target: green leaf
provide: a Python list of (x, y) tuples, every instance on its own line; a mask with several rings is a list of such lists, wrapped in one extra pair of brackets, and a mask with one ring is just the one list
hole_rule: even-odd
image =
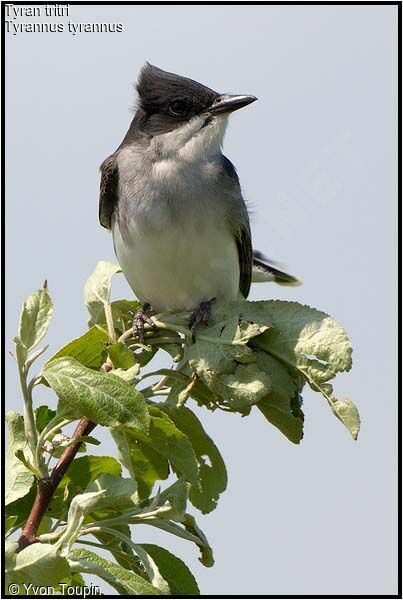
[(90, 314), (88, 325), (90, 327), (98, 323), (105, 323), (105, 317), (104, 313), (105, 305), (109, 303), (110, 290), (112, 277), (117, 273), (121, 272), (119, 267), (107, 261), (100, 261), (97, 264), (94, 272), (87, 281), (84, 288), (84, 300)]
[(264, 372), (259, 370), (254, 363), (249, 365), (238, 365), (233, 374), (212, 374), (208, 371), (204, 373), (203, 379), (207, 386), (216, 394), (220, 395), (222, 399), (221, 404), (243, 414), (249, 414), (251, 406), (263, 398), (269, 392), (271, 385), (271, 381), (269, 376)]
[(303, 436), (303, 414), (301, 410), (297, 411), (294, 408), (292, 402), (294, 397), (299, 393), (301, 386), (286, 369), (283, 364), (269, 354), (258, 350), (256, 352), (256, 358), (259, 368), (270, 375), (272, 385), (270, 391), (257, 405), (257, 407), (267, 419), (271, 423), (276, 427), (292, 442), (298, 444), (301, 440)]
[(24, 452), (20, 449), (15, 452), (15, 454), (16, 458), (29, 470), (35, 475), (40, 475), (40, 473), (36, 467), (25, 457)]
[(196, 342), (189, 347), (188, 357), (190, 365), (206, 386), (215, 394), (222, 398), (221, 404), (231, 410), (245, 414), (249, 413), (251, 405), (257, 402), (268, 393), (270, 386), (270, 379), (265, 373), (260, 371), (252, 364), (255, 360), (253, 352), (247, 344), (250, 340), (268, 330), (271, 320), (262, 308), (253, 303), (244, 301), (215, 307), (208, 327), (204, 328), (196, 338)]
[(35, 586), (46, 585), (52, 586), (58, 584), (61, 578), (70, 576), (70, 569), (67, 560), (59, 555), (55, 545), (42, 543), (37, 543), (29, 546), (16, 555), (14, 567), (6, 573), (9, 579), (8, 584), (12, 582)]
[(136, 483), (131, 479), (104, 473), (88, 486), (86, 490), (88, 492), (105, 491), (105, 495), (97, 502), (97, 509), (110, 508), (116, 511), (126, 510), (134, 507), (133, 497), (135, 497), (136, 489)]
[(59, 411), (70, 416), (79, 418), (86, 417), (101, 425), (114, 426), (125, 424), (143, 431), (148, 431), (149, 417), (146, 404), (142, 394), (118, 377), (110, 373), (97, 372), (87, 368), (71, 357), (66, 357), (53, 360), (45, 365), (42, 374), (59, 397)]
[(334, 397), (332, 397), (331, 407), (336, 416), (337, 416), (350, 432), (354, 440), (357, 440), (360, 428), (360, 418), (359, 413), (356, 407), (352, 401), (347, 398), (344, 398), (340, 400)]
[(333, 394), (333, 389), (331, 385), (323, 383), (318, 385), (316, 382), (310, 382), (310, 386), (316, 391), (320, 391), (327, 401), (332, 411), (339, 420), (343, 423), (355, 441), (358, 437), (360, 426), (360, 418), (358, 410), (352, 401), (348, 398), (337, 399)]
[(108, 346), (107, 351), (110, 358), (113, 364), (114, 368), (118, 368), (126, 370), (135, 365), (135, 358), (133, 353), (124, 343), (118, 342)]
[(174, 596), (179, 595), (199, 595), (200, 591), (193, 575), (189, 569), (183, 561), (165, 549), (153, 544), (140, 544), (155, 562), (161, 575), (169, 585), (170, 594)]
[[(143, 574), (144, 570), (141, 564), (138, 556), (134, 554), (132, 547), (130, 546), (117, 536), (103, 530), (93, 533), (93, 536), (110, 552), (119, 565), (130, 571), (134, 571), (139, 574)], [(110, 525), (109, 528), (122, 534), (131, 540), (131, 531), (129, 525), (125, 524), (117, 524), (113, 525)], [(89, 516), (94, 517), (94, 521), (98, 521), (96, 511)]]
[(70, 466), (63, 478), (52, 498), (47, 515), (59, 518), (65, 518), (72, 498), (78, 494), (85, 492), (89, 485), (103, 474), (108, 474), (114, 476), (121, 476), (121, 468), (116, 459), (106, 456), (97, 456), (87, 455), (75, 459)]
[(204, 534), (198, 526), (194, 517), (188, 514), (187, 514), (183, 522), (184, 526), (187, 531), (193, 535), (198, 537), (200, 541), (197, 544), (199, 547), (201, 554), (199, 559), (202, 564), (207, 567), (212, 567), (214, 564), (214, 559), (212, 549), (207, 539)]
[(149, 407), (151, 419), (149, 431), (147, 435), (133, 430), (133, 436), (148, 445), (168, 460), (176, 472), (184, 475), (187, 480), (194, 485), (198, 487), (198, 466), (193, 448), (187, 436), (180, 431), (169, 417), (155, 406)]
[(48, 293), (47, 285), (45, 281), (44, 287), (28, 297), (24, 302), (20, 318), (19, 331), (19, 339), (23, 345), (28, 351), (36, 347), (46, 334), (51, 318), (53, 310), (52, 302)]
[(10, 541), (5, 541), (5, 565), (6, 573), (9, 571), (14, 569), (16, 559), (19, 546), (18, 542)]
[(113, 369), (110, 373), (120, 378), (129, 384), (134, 384), (140, 371), (140, 364), (136, 364), (131, 367), (127, 369), (120, 369), (122, 368)]
[(31, 458), (29, 448), (25, 438), (24, 421), (23, 416), (11, 411), (6, 414), (9, 435), (6, 459), (5, 486), (5, 504), (8, 505), (17, 500), (25, 496), (29, 491), (34, 480), (34, 476), (16, 456), (16, 452), (20, 451)]
[(165, 516), (164, 518), (179, 522), (182, 522), (185, 517), (190, 485), (182, 476), (180, 479), (176, 481), (170, 486), (161, 492), (158, 497), (158, 506), (163, 507)]
[(147, 333), (145, 340), (146, 344), (154, 348), (157, 346), (169, 354), (172, 358), (174, 362), (178, 362), (182, 358), (183, 352), (183, 341), (177, 332), (169, 330), (160, 331)]
[(5, 507), (5, 511), (7, 518), (13, 519), (14, 522), (13, 527), (20, 527), (25, 524), (28, 517), (30, 513), (36, 494), (36, 484), (34, 480), (28, 493), (9, 504)]
[(160, 595), (161, 592), (139, 575), (100, 557), (91, 551), (82, 549), (73, 549), (69, 556), (70, 567), (74, 571), (96, 575), (108, 583), (121, 595)]
[(82, 436), (78, 438), (75, 439), (74, 442), (72, 441), (69, 443), (75, 443), (78, 441), (84, 442), (84, 443), (97, 446), (101, 444), (101, 442), (97, 439), (95, 437), (91, 436), (87, 435), (89, 436)]
[(146, 498), (150, 495), (155, 481), (168, 479), (169, 471), (169, 465), (167, 459), (162, 456), (159, 452), (133, 435), (129, 428), (112, 428), (111, 431), (112, 436), (116, 443), (119, 451), (119, 458), (122, 465), (126, 467), (132, 476), (137, 481), (138, 487), (138, 494), (141, 499)]
[(52, 419), (56, 416), (56, 411), (52, 410), (46, 405), (41, 405), (35, 409), (35, 417), (36, 427), (39, 433), (41, 433)]
[(358, 411), (353, 403), (349, 400), (339, 400), (333, 396), (331, 387), (324, 383), (331, 379), (339, 372), (344, 372), (350, 370), (352, 363), (351, 355), (352, 351), (351, 345), (347, 335), (341, 326), (327, 314), (307, 306), (293, 302), (275, 301), (259, 302), (265, 307), (273, 323), (273, 328), (259, 336), (253, 339), (253, 345), (267, 352), (289, 367), (295, 369), (304, 376), (313, 390), (321, 392), (328, 402), (333, 412), (344, 424), (350, 432), (353, 438), (357, 438), (360, 424)]
[(71, 501), (67, 518), (67, 525), (65, 531), (59, 539), (56, 545), (59, 550), (65, 555), (68, 555), (72, 547), (78, 536), (85, 517), (88, 512), (93, 509), (106, 497), (106, 490), (98, 490), (100, 491), (81, 494), (76, 495)]
[[(110, 303), (113, 321), (115, 329), (122, 333), (132, 327), (134, 314), (141, 306), (140, 302), (132, 300), (118, 300)], [(106, 319), (105, 314), (101, 312), (96, 323), (104, 325), (106, 324)]]
[(176, 408), (169, 405), (162, 405), (161, 409), (167, 413), (178, 429), (180, 429), (189, 439), (194, 449), (199, 466), (199, 476), (200, 488), (192, 486), (189, 497), (193, 505), (199, 509), (205, 514), (215, 509), (220, 494), (225, 491), (227, 484), (227, 473), (225, 464), (217, 448), (212, 440), (204, 430), (200, 422), (194, 413), (186, 407)]
[(205, 406), (210, 410), (214, 410), (223, 404), (223, 399), (209, 388), (193, 373), (188, 365), (184, 365), (180, 371), (172, 370), (160, 370), (159, 372), (164, 375), (169, 379), (174, 379), (173, 383), (170, 383), (171, 390), (167, 398), (166, 404), (172, 405), (178, 407), (182, 406), (189, 396), (193, 398), (200, 406)]
[(54, 360), (63, 357), (71, 357), (75, 359), (80, 363), (85, 366), (92, 369), (98, 370), (105, 361), (107, 353), (104, 344), (108, 342), (109, 338), (107, 332), (98, 326), (93, 326), (86, 332), (63, 347), (45, 363), (48, 364)]
[(10, 516), (6, 516), (5, 521), (5, 530), (6, 534), (12, 529), (16, 526), (18, 520), (18, 516), (17, 515), (14, 515)]
[(199, 559), (202, 564), (207, 567), (213, 566), (214, 560), (212, 549), (202, 531), (198, 527), (194, 518), (190, 515), (186, 514), (182, 520), (182, 524), (177, 523), (164, 519), (157, 519), (143, 522), (152, 526), (165, 531), (176, 536), (192, 542), (196, 544), (200, 551), (200, 555)]
[(351, 355), (352, 349), (347, 335), (341, 326), (327, 314), (307, 306), (295, 302), (275, 301), (258, 302), (265, 307), (273, 322), (273, 328), (253, 340), (253, 344), (264, 350), (318, 382), (324, 382), (333, 378), (336, 373), (350, 370), (352, 363)]
[(88, 587), (82, 577), (79, 573), (71, 573), (69, 577), (62, 578), (60, 581), (58, 586), (55, 586), (55, 594), (61, 595), (66, 593), (66, 587), (74, 588), (77, 596), (84, 596), (85, 590), (79, 588), (84, 588)]
[(240, 341), (243, 337), (239, 324), (239, 313), (231, 309), (231, 305), (217, 305), (213, 310), (209, 323), (197, 337), (195, 343), (188, 347), (188, 357), (189, 363), (198, 375), (203, 379), (206, 373), (212, 376), (216, 376), (233, 373), (239, 363), (249, 363), (254, 361), (253, 353), (245, 344)]

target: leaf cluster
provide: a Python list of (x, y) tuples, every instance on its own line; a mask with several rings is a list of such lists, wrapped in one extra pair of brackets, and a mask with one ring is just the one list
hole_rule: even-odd
[[(46, 334), (53, 308), (46, 285), (24, 302), (15, 350), (24, 401), (24, 416), (11, 411), (7, 417), (9, 430), (7, 498), (7, 584), (28, 582), (59, 586), (61, 581), (82, 585), (88, 573), (100, 576), (121, 595), (192, 595), (200, 593), (194, 578), (185, 563), (160, 546), (137, 542), (136, 525), (146, 524), (195, 543), (205, 567), (214, 563), (211, 546), (188, 509), (189, 504), (204, 514), (213, 511), (228, 482), (223, 457), (190, 406), (191, 399), (201, 407), (247, 415), (255, 409), (292, 442), (298, 444), (303, 436), (302, 392), (305, 385), (320, 393), (354, 438), (359, 434), (359, 414), (350, 400), (335, 398), (330, 382), (337, 373), (351, 369), (351, 347), (346, 333), (331, 317), (315, 309), (295, 303), (277, 301), (216, 303), (208, 326), (198, 332), (195, 342), (188, 327), (189, 314), (161, 314), (152, 316), (156, 328), (146, 330), (143, 344), (133, 337), (131, 325), (138, 302), (125, 300), (110, 302), (111, 279), (120, 270), (110, 263), (100, 262), (85, 286), (85, 300), (89, 313), (88, 330), (64, 346), (45, 362), (39, 374), (29, 379), (29, 369), (47, 348), (33, 351)], [(28, 520), (39, 482), (49, 479), (57, 461), (69, 445), (80, 442), (83, 455), (73, 461), (51, 498), (37, 532), (36, 542), (19, 551), (13, 538)], [(66, 425), (84, 418), (109, 429), (117, 448), (116, 457), (90, 455), (87, 447), (100, 442), (92, 435), (72, 440), (64, 433)], [(55, 411), (46, 406), (33, 407), (33, 390), (40, 385), (50, 386), (59, 400)], [(173, 362), (172, 369), (149, 370), (149, 365), (159, 350), (167, 352)], [(98, 552), (108, 550), (109, 558)], [(158, 482), (168, 482), (162, 490)]]

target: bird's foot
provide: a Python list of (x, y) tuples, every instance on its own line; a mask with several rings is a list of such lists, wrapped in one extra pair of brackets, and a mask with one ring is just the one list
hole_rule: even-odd
[(215, 298), (200, 303), (199, 307), (193, 311), (189, 321), (189, 327), (192, 334), (192, 339), (195, 343), (195, 335), (198, 330), (202, 324), (206, 326), (208, 325), (211, 314), (211, 308), (213, 301), (214, 303)]
[(133, 336), (138, 339), (139, 343), (144, 343), (144, 329), (146, 324), (149, 325), (152, 330), (156, 330), (157, 328), (150, 315), (151, 307), (148, 303), (144, 303), (141, 308), (134, 313), (133, 324)]

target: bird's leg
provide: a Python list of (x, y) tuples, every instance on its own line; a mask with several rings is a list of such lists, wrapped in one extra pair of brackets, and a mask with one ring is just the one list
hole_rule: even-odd
[(133, 323), (133, 336), (138, 339), (140, 343), (144, 343), (144, 330), (145, 324), (149, 325), (152, 330), (156, 330), (156, 325), (152, 320), (150, 316), (151, 307), (149, 303), (144, 303), (141, 308), (137, 310), (134, 314)]
[(201, 324), (207, 326), (211, 315), (211, 306), (215, 299), (215, 298), (209, 299), (211, 300), (201, 302), (198, 308), (194, 310), (190, 318), (189, 323), (189, 327), (191, 331), (192, 335), (193, 343), (195, 340), (195, 335)]

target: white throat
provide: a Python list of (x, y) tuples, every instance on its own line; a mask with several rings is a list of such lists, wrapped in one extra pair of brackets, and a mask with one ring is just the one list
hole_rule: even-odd
[(156, 158), (164, 160), (175, 159), (181, 161), (191, 162), (203, 160), (211, 156), (219, 153), (222, 145), (228, 120), (228, 114), (211, 117), (211, 121), (206, 124), (206, 116), (196, 116), (191, 119), (181, 127), (167, 133), (158, 135), (153, 138), (150, 144), (150, 149), (151, 153), (155, 153)]

